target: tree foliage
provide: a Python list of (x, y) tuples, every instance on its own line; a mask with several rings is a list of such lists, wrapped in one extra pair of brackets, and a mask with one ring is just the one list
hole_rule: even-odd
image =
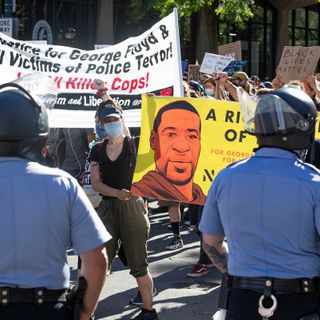
[(179, 17), (188, 17), (204, 8), (210, 10), (215, 10), (215, 13), (224, 21), (241, 26), (253, 16), (252, 9), (254, 5), (254, 0), (132, 0), (131, 4), (132, 6), (133, 14), (137, 20), (143, 19), (151, 10), (155, 10), (160, 13), (160, 16), (165, 16), (176, 7), (178, 10)]

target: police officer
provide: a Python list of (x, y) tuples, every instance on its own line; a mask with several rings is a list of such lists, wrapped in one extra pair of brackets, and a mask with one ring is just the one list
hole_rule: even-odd
[(20, 85), (10, 83), (0, 86), (0, 191), (1, 195), (0, 222), (0, 319), (64, 320), (72, 318), (66, 303), (66, 290), (69, 285), (69, 268), (67, 263), (66, 250), (71, 244), (80, 255), (83, 262), (83, 275), (88, 282), (80, 314), (80, 320), (89, 320), (94, 310), (106, 275), (107, 261), (104, 244), (111, 238), (76, 180), (66, 173), (58, 169), (45, 167), (37, 163), (49, 129), (47, 112), (43, 104), (35, 101), (32, 95)]
[(254, 156), (230, 165), (217, 175), (209, 192), (199, 229), (203, 232), (204, 248), (211, 259), (222, 272), (228, 272), (229, 276), (226, 282), (226, 286), (221, 288), (220, 301), (226, 301), (222, 307), (227, 309), (226, 320), (270, 319), (276, 320), (319, 319), (319, 300), (317, 294), (317, 279), (320, 275), (320, 257), (319, 244), (320, 222), (320, 175), (317, 169), (301, 160), (314, 138), (317, 113), (313, 102), (301, 89), (283, 88), (264, 95), (255, 104), (240, 89), (239, 96), (243, 120), (247, 131), (256, 135), (259, 147)]

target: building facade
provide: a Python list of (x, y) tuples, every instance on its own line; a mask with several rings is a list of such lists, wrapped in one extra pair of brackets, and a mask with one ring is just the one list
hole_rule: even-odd
[[(214, 29), (206, 22), (202, 11), (180, 21), (180, 31), (182, 54), (182, 58), (194, 63), (197, 59), (200, 64), (205, 52), (217, 52), (217, 47), (209, 47), (207, 38), (211, 35), (216, 37), (216, 44), (220, 45), (241, 40), (243, 59), (248, 61), (244, 69), (251, 75), (255, 74), (263, 78), (272, 79), (284, 45), (316, 46), (320, 44), (320, 4), (313, 0), (255, 0), (254, 18), (247, 23), (242, 30), (217, 19)], [(137, 22), (130, 21), (130, 1), (118, 0), (0, 0), (0, 16), (15, 19), (13, 36), (22, 40), (43, 40), (50, 44), (70, 46), (86, 50), (93, 50), (95, 44), (109, 45), (120, 42), (128, 37), (140, 34), (154, 24), (159, 18), (155, 15), (150, 14), (144, 20)]]

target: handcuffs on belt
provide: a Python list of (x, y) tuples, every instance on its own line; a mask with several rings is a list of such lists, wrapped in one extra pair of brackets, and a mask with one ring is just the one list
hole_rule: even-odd
[[(273, 316), (275, 309), (276, 311), (277, 305), (277, 300), (275, 296), (271, 293), (272, 291), (272, 280), (268, 279), (267, 279), (265, 283), (265, 287), (263, 295), (260, 297), (259, 302), (258, 313), (262, 316), (263, 320), (266, 320), (272, 316)], [(269, 298), (272, 300), (272, 304), (271, 307), (267, 308), (263, 305), (263, 301), (265, 298)]]
[(263, 320), (267, 320), (269, 317), (273, 316), (275, 309), (276, 311), (277, 305), (277, 301), (274, 295), (271, 294), (270, 298), (271, 298), (273, 303), (271, 307), (267, 308), (263, 306), (263, 300), (266, 298), (263, 294), (260, 298), (259, 301), (259, 305), (258, 312), (263, 318)]

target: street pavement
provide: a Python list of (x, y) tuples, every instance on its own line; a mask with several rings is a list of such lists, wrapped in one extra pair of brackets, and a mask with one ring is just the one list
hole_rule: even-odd
[[(171, 231), (168, 227), (169, 223), (168, 213), (151, 213), (149, 216), (151, 227), (151, 231), (148, 246), (150, 269), (158, 293), (154, 298), (154, 306), (158, 312), (159, 320), (211, 320), (216, 308), (221, 275), (216, 268), (210, 268), (208, 274), (199, 278), (189, 278), (185, 275), (191, 271), (193, 265), (197, 262), (199, 255), (199, 248), (200, 244), (198, 235), (188, 227), (189, 225), (182, 223), (181, 231), (184, 243), (184, 248), (173, 251), (169, 251), (165, 250), (165, 246), (169, 243), (172, 237)], [(137, 292), (137, 287), (135, 279), (129, 274), (129, 270), (123, 266), (120, 260), (116, 258), (113, 264), (111, 273), (107, 278), (96, 313), (96, 319), (106, 319), (111, 320), (130, 319), (139, 313), (139, 308), (128, 304), (129, 300), (135, 296)], [(76, 261), (75, 256), (70, 256), (70, 261), (73, 268), (72, 273), (73, 279), (75, 276), (75, 269)], [(156, 205), (152, 202), (151, 206)]]

